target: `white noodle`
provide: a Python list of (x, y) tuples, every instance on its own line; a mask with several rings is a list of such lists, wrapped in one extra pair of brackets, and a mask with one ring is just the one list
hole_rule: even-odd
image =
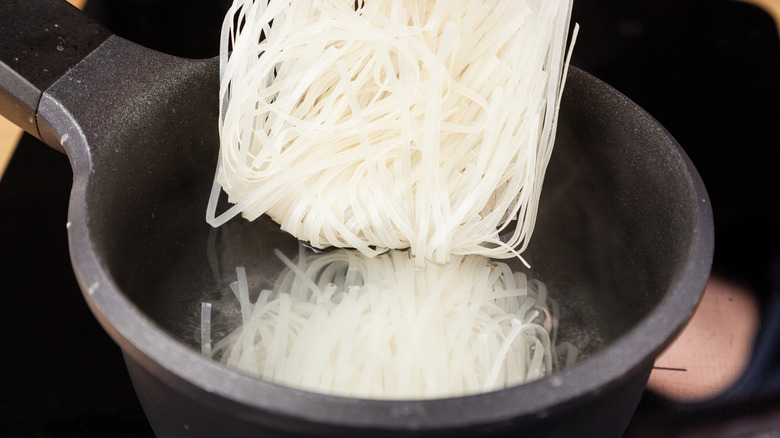
[[(425, 398), (455, 396), (493, 390), (519, 384), (549, 375), (557, 366), (557, 353), (551, 340), (556, 328), (557, 309), (548, 309), (545, 284), (514, 272), (504, 263), (492, 261), (484, 256), (454, 256), (448, 264), (430, 264), (419, 270), (410, 251), (393, 251), (371, 258), (354, 251), (339, 250), (310, 256), (301, 252), (294, 262), (280, 252), (276, 253), (286, 266), (276, 280), (274, 290), (263, 290), (254, 304), (247, 302), (246, 279), (239, 281), (241, 314), (251, 314), (240, 327), (215, 345), (214, 355), (228, 365), (260, 378), (297, 388), (345, 396), (376, 398)], [(576, 356), (576, 350), (568, 343), (557, 347), (570, 363)], [(239, 268), (239, 279), (246, 274)]]
[[(427, 260), (443, 264), (454, 255), (479, 254), (495, 258), (519, 257), (531, 236), (544, 174), (554, 143), (556, 118), (562, 87), (571, 0), (381, 1), (361, 2), (357, 11), (352, 0), (235, 0), (223, 24), (221, 44), (221, 150), (206, 218), (215, 227), (240, 213), (250, 221), (266, 213), (286, 231), (316, 247), (352, 247), (371, 257), (389, 248), (410, 248), (420, 266)], [(217, 215), (217, 200), (223, 190), (233, 207)], [(498, 233), (515, 228), (501, 238)]]
[(211, 303), (205, 302), (201, 302), (201, 352), (204, 357), (211, 358), (212, 354), (211, 327), (211, 311), (212, 307)]

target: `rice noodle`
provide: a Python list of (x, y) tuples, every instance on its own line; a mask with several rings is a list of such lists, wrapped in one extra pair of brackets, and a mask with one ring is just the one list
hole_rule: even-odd
[[(417, 269), (409, 251), (394, 251), (372, 258), (355, 251), (340, 250), (313, 255), (302, 250), (294, 262), (277, 250), (277, 256), (287, 265), (276, 280), (274, 290), (262, 290), (252, 304), (240, 298), (241, 312), (252, 314), (239, 328), (215, 345), (214, 357), (251, 375), (296, 388), (345, 396), (375, 398), (425, 398), (455, 396), (493, 390), (519, 384), (546, 376), (559, 366), (554, 340), (558, 316), (551, 312), (545, 284), (482, 256), (454, 256), (448, 264), (428, 264), (425, 269)], [(253, 296), (257, 291), (248, 291), (243, 268), (238, 268), (237, 297)], [(566, 362), (572, 362), (577, 353), (566, 345), (560, 351), (566, 354)]]
[(211, 311), (212, 307), (211, 303), (205, 302), (201, 302), (201, 352), (204, 357), (212, 358), (211, 324)]
[[(479, 254), (495, 258), (517, 257), (526, 247), (533, 230), (542, 183), (554, 141), (556, 117), (561, 92), (571, 0), (384, 1), (356, 2), (349, 0), (235, 0), (223, 24), (221, 48), (221, 83), (220, 154), (206, 220), (215, 227), (240, 214), (251, 221), (266, 213), (284, 230), (320, 249), (329, 246), (355, 248), (370, 257), (389, 249), (410, 248), (418, 266), (428, 260), (444, 264), (454, 255)], [(218, 198), (223, 190), (232, 206), (217, 215)]]

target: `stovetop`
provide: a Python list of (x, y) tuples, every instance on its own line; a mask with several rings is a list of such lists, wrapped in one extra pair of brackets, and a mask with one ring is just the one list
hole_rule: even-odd
[[(769, 16), (753, 6), (731, 1), (635, 1), (577, 0), (573, 17), (582, 27), (573, 62), (626, 94), (661, 122), (691, 156), (708, 189), (715, 212), (716, 248), (713, 272), (754, 290), (765, 314), (780, 307), (779, 287), (770, 285), (770, 266), (779, 267), (780, 245), (777, 162), (780, 155), (780, 43), (777, 29)], [(103, 331), (86, 306), (70, 266), (66, 229), (67, 207), (72, 175), (66, 158), (27, 135), (21, 141), (0, 184), (2, 243), (0, 247), (0, 275), (3, 301), (0, 305), (0, 331), (6, 340), (0, 371), (0, 437), (146, 437), (152, 434), (126, 372), (121, 351)], [(107, 2), (89, 1), (88, 10), (120, 35), (153, 48), (182, 56), (205, 57), (216, 55), (218, 28), (227, 1), (145, 0)], [(780, 436), (780, 398), (775, 391), (753, 403), (733, 403), (741, 393), (691, 407), (673, 403), (647, 391), (625, 436), (634, 437), (675, 436)], [(780, 354), (766, 320), (758, 337), (770, 346), (762, 350), (765, 381), (742, 383), (743, 388), (763, 387), (778, 390)], [(183, 4), (189, 5), (185, 16), (176, 21), (167, 16)], [(165, 31), (158, 30), (166, 23), (176, 23)]]

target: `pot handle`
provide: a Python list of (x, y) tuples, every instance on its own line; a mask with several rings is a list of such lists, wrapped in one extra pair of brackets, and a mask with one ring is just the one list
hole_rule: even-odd
[(41, 138), (37, 121), (37, 109), (43, 93), (55, 82), (110, 37), (112, 33), (64, 0), (2, 0), (0, 4), (0, 16), (3, 22), (0, 28), (0, 114), (35, 137)]

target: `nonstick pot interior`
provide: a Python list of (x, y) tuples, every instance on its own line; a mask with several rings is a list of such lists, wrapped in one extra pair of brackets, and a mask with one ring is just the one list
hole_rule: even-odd
[[(238, 264), (247, 267), (251, 285), (270, 285), (282, 264), (272, 255), (275, 248), (294, 255), (299, 244), (266, 218), (250, 223), (239, 218), (216, 230), (205, 224), (204, 215), (218, 152), (217, 103), (218, 67), (215, 60), (198, 62), (172, 59), (112, 37), (94, 59), (70, 74), (88, 78), (90, 83), (110, 85), (75, 91), (66, 78), (55, 84), (41, 104), (54, 108), (44, 138), (62, 138), (75, 170), (69, 217), (71, 246), (75, 269), (91, 309), (124, 351), (140, 400), (159, 435), (213, 436), (214, 432), (343, 435), (359, 436), (369, 430), (390, 434), (516, 433), (522, 430), (552, 436), (569, 432), (597, 436), (619, 436), (635, 407), (655, 356), (669, 343), (690, 316), (703, 290), (712, 257), (712, 228), (709, 201), (693, 166), (668, 133), (643, 111), (608, 86), (575, 68), (570, 71), (561, 111), (558, 138), (547, 175), (535, 233), (527, 255), (534, 276), (545, 282), (561, 307), (561, 339), (574, 343), (583, 353), (577, 365), (540, 381), (492, 393), (449, 399), (414, 401), (373, 401), (334, 397), (294, 390), (242, 375), (200, 356), (198, 348), (201, 301), (220, 302)], [(228, 331), (236, 309), (215, 306), (215, 338)], [(95, 99), (109, 99), (111, 104), (94, 105)], [(610, 415), (609, 423), (594, 419), (599, 415)]]

